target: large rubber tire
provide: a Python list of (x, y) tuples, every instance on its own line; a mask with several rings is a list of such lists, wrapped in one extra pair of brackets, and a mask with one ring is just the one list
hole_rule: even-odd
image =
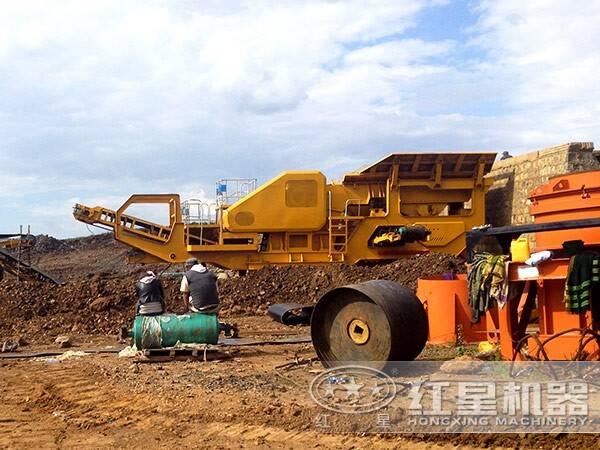
[(311, 334), (314, 347), (319, 358), (326, 367), (331, 367), (352, 362), (368, 362), (373, 366), (383, 369), (389, 361), (413, 361), (422, 351), (426, 343), (428, 335), (428, 322), (426, 313), (421, 302), (411, 290), (397, 283), (385, 280), (375, 280), (362, 283), (335, 288), (322, 296), (316, 304), (311, 321)]

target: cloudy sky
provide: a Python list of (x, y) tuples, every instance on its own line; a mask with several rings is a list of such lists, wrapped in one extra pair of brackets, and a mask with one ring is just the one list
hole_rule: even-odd
[(508, 150), (515, 153), (570, 141), (600, 141), (600, 3), (551, 0), (446, 1), (442, 0), (387, 0), (109, 1), (54, 1), (0, 0), (0, 233), (16, 230), (19, 224), (31, 224), (34, 232), (66, 237), (90, 233), (69, 215), (74, 202), (117, 207), (132, 193), (173, 192), (188, 197), (213, 198), (214, 182), (219, 178), (256, 177), (263, 182), (285, 169), (317, 168), (333, 178), (391, 152), (431, 150)]

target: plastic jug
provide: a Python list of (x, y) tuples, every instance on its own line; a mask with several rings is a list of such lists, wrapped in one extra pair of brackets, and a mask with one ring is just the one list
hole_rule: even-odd
[(510, 249), (511, 255), (511, 260), (514, 262), (518, 262), (523, 263), (529, 259), (530, 255), (529, 240), (525, 237), (519, 237), (518, 239), (512, 240)]

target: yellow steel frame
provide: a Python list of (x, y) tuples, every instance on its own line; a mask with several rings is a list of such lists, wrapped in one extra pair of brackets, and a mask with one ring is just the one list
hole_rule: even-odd
[[(326, 184), (327, 222), (320, 230), (302, 229), (301, 223), (295, 229), (274, 232), (244, 231), (233, 232), (224, 227), (227, 205), (217, 212), (217, 224), (185, 224), (182, 219), (180, 197), (176, 194), (133, 195), (116, 211), (100, 207), (74, 206), (74, 217), (85, 223), (102, 225), (114, 229), (115, 239), (141, 251), (129, 258), (130, 262), (152, 263), (163, 261), (179, 263), (192, 256), (221, 267), (239, 270), (256, 269), (269, 264), (324, 264), (334, 262), (357, 263), (361, 261), (393, 260), (403, 256), (430, 251), (460, 254), (465, 248), (464, 232), (484, 223), (485, 205), (485, 192), (493, 181), (484, 177), (496, 154), (478, 154), (474, 164), (469, 154), (453, 155), (451, 160), (446, 153), (432, 156), (417, 154), (407, 162), (406, 155), (392, 155), (362, 172), (347, 175), (343, 182)], [(412, 189), (428, 189), (428, 196), (441, 203), (456, 196), (452, 192), (470, 192), (471, 210), (457, 215), (407, 216), (401, 213), (402, 191), (410, 193)], [(399, 247), (379, 247), (368, 245), (369, 240), (379, 228), (421, 224), (433, 232), (428, 241), (407, 243)], [(169, 205), (169, 224), (162, 225), (126, 214), (126, 209), (135, 204), (158, 204)], [(369, 201), (375, 198), (385, 198), (385, 208), (369, 206)], [(469, 161), (470, 172), (465, 171), (462, 166)], [(251, 211), (255, 216), (261, 214), (259, 208)], [(303, 172), (292, 172), (296, 180)], [(286, 173), (278, 176), (279, 184)]]

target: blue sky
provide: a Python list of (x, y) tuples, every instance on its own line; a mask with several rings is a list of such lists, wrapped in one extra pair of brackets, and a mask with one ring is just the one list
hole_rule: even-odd
[(410, 33), (412, 37), (419, 38), (427, 41), (431, 41), (451, 39), (458, 41), (464, 39), (465, 35), (469, 29), (476, 25), (478, 15), (475, 9), (478, 3), (472, 0), (455, 0), (457, 1), (440, 2), (440, 4), (429, 8), (425, 8), (416, 15), (417, 26), (412, 29)]
[(89, 234), (87, 229), (69, 216), (74, 202), (117, 207), (132, 193), (175, 192), (186, 198), (212, 199), (215, 180), (226, 177), (256, 177), (263, 182), (283, 170), (312, 168), (334, 177), (395, 151), (507, 150), (518, 153), (570, 141), (594, 141), (600, 132), (600, 85), (596, 79), (600, 69), (600, 3), (551, 0), (446, 1), (442, 0), (330, 0), (134, 1), (0, 1), (0, 207), (3, 212), (0, 231), (12, 231), (31, 223), (34, 232), (64, 237)]

